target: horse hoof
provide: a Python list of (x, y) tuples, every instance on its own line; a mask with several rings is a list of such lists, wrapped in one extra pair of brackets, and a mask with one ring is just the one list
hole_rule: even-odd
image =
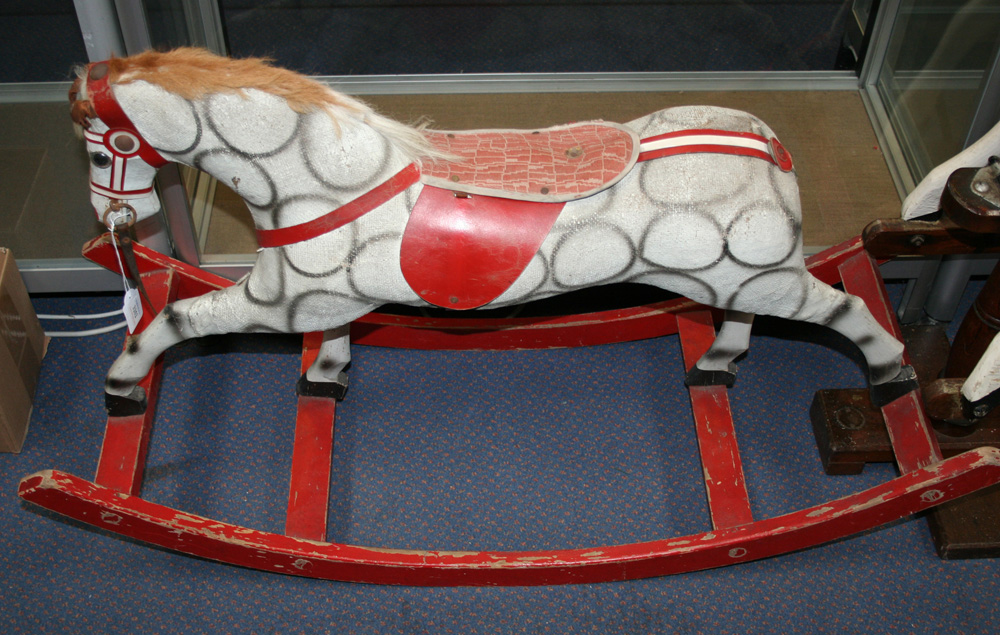
[(961, 404), (962, 412), (966, 420), (965, 425), (974, 426), (978, 421), (991, 413), (1000, 403), (1000, 388), (975, 401), (970, 401), (963, 395), (961, 395)]
[(919, 384), (913, 367), (908, 365), (903, 365), (896, 376), (887, 382), (870, 386), (870, 395), (873, 405), (880, 408), (913, 391), (919, 389)]
[(129, 394), (124, 396), (105, 393), (105, 407), (109, 416), (114, 417), (121, 417), (139, 415), (145, 413), (148, 404), (146, 394), (143, 388), (139, 386), (135, 386)]
[(710, 371), (703, 370), (694, 365), (685, 377), (685, 386), (714, 386), (721, 385), (731, 389), (736, 381), (737, 366), (733, 363), (729, 363), (727, 371), (714, 370)]
[(339, 401), (343, 400), (346, 394), (348, 387), (348, 375), (342, 371), (334, 382), (314, 382), (307, 379), (305, 373), (300, 377), (296, 385), (296, 391), (299, 396), (320, 397), (332, 399)]

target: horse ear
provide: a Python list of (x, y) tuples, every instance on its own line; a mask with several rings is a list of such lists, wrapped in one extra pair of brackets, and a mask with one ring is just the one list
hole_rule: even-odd
[(82, 88), (82, 79), (78, 76), (73, 82), (69, 91), (69, 99), (71, 106), (71, 119), (78, 125), (87, 129), (90, 125), (89, 119), (96, 116), (92, 103), (88, 100), (79, 98)]
[(90, 128), (90, 118), (96, 118), (96, 113), (90, 100), (74, 100), (71, 106), (71, 118), (76, 124), (84, 128)]
[(181, 97), (153, 84), (142, 81), (135, 81), (124, 84), (113, 85), (112, 91), (123, 110), (144, 138), (158, 151), (170, 153), (182, 153), (192, 148), (200, 138), (201, 124), (193, 104)]

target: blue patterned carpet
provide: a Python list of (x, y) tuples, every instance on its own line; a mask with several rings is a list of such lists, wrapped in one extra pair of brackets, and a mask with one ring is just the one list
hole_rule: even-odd
[[(92, 479), (103, 432), (102, 377), (122, 344), (120, 334), (52, 342), (43, 369), (28, 439), (22, 454), (0, 456), (0, 632), (299, 633), (994, 633), (1000, 613), (1000, 561), (940, 561), (923, 519), (910, 519), (855, 538), (785, 556), (724, 569), (632, 582), (532, 588), (411, 588), (345, 584), (273, 575), (203, 561), (134, 543), (60, 519), (17, 499), (17, 481), (36, 470), (56, 468)], [(487, 549), (568, 548), (646, 540), (707, 530), (709, 523), (676, 337), (584, 349), (539, 352), (473, 353), (418, 352), (355, 346), (349, 397), (338, 410), (329, 538), (334, 541), (394, 548)], [(189, 343), (170, 352), (147, 466), (145, 499), (248, 527), (281, 532), (290, 462), (298, 341), (292, 337), (256, 336)], [(812, 395), (820, 388), (862, 386), (862, 374), (850, 357), (821, 343), (824, 333), (762, 320), (731, 397), (753, 509), (757, 519), (791, 511), (883, 482), (896, 474), (889, 465), (871, 465), (860, 476), (828, 477), (822, 471), (807, 414)], [(118, 297), (36, 298), (38, 312), (95, 312), (116, 307)]]

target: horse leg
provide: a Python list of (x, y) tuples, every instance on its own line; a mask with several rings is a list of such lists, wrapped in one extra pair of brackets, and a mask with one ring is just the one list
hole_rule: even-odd
[(880, 326), (861, 299), (829, 286), (806, 274), (804, 303), (793, 315), (778, 315), (786, 317), (828, 326), (849, 339), (859, 348), (867, 362), (872, 402), (880, 407), (917, 388), (918, 384), (912, 367), (902, 365), (903, 344)]
[(105, 399), (107, 411), (113, 416), (124, 416), (143, 413), (146, 407), (146, 397), (142, 388), (137, 385), (148, 373), (156, 359), (166, 350), (176, 344), (196, 336), (207, 334), (195, 330), (190, 317), (192, 305), (206, 296), (183, 300), (169, 304), (157, 315), (143, 332), (129, 339), (125, 349), (111, 366), (105, 381)]
[(748, 350), (751, 330), (754, 314), (733, 310), (727, 310), (718, 334), (709, 349), (695, 364), (687, 374), (685, 381), (685, 386), (724, 385), (731, 388), (734, 384), (737, 370), (734, 360)]
[(298, 395), (331, 398), (342, 401), (348, 387), (348, 377), (344, 370), (351, 361), (349, 335), (349, 324), (324, 332), (323, 339), (317, 358), (298, 381), (296, 388)]
[[(117, 416), (142, 413), (145, 409), (145, 395), (137, 385), (148, 373), (155, 360), (169, 348), (185, 340), (203, 336), (244, 331), (252, 324), (276, 331), (288, 331), (288, 319), (285, 307), (263, 307), (248, 300), (243, 283), (195, 297), (179, 300), (166, 306), (151, 322), (143, 332), (130, 339), (125, 349), (112, 365), (105, 382), (106, 404), (110, 414)], [(355, 315), (347, 315), (345, 319), (353, 319)]]

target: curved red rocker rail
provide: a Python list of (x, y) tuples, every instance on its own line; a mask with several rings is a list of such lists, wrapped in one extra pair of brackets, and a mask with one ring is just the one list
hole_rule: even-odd
[[(745, 562), (799, 550), (865, 531), (1000, 482), (1000, 450), (982, 447), (944, 460), (916, 391), (882, 408), (901, 476), (867, 490), (785, 515), (757, 520), (752, 517), (725, 387), (689, 387), (703, 467), (713, 529), (704, 533), (632, 544), (549, 551), (493, 552), (391, 550), (326, 542), (326, 522), (336, 402), (318, 397), (299, 397), (285, 533), (277, 534), (231, 525), (145, 501), (139, 494), (161, 369), (157, 364), (144, 381), (149, 404), (145, 415), (109, 418), (95, 480), (91, 481), (51, 469), (23, 478), (18, 491), (22, 498), (47, 509), (121, 535), (191, 555), (260, 570), (332, 580), (406, 585), (529, 585), (615, 581), (687, 572)], [(686, 366), (693, 364), (714, 339), (713, 317), (708, 308), (683, 299), (623, 309), (555, 318), (489, 319), (440, 319), (372, 314), (352, 325), (352, 341), (363, 344), (417, 348), (483, 349), (540, 348), (597, 344), (679, 334)], [(883, 325), (900, 335), (879, 272), (857, 238), (808, 259), (811, 272), (826, 283), (843, 282), (847, 290), (863, 298)], [(156, 310), (174, 299), (200, 294), (233, 283), (135, 245), (137, 260)], [(105, 235), (85, 246), (85, 256), (116, 271), (118, 267), (111, 242)], [(317, 356), (321, 333), (304, 335), (302, 372)]]

